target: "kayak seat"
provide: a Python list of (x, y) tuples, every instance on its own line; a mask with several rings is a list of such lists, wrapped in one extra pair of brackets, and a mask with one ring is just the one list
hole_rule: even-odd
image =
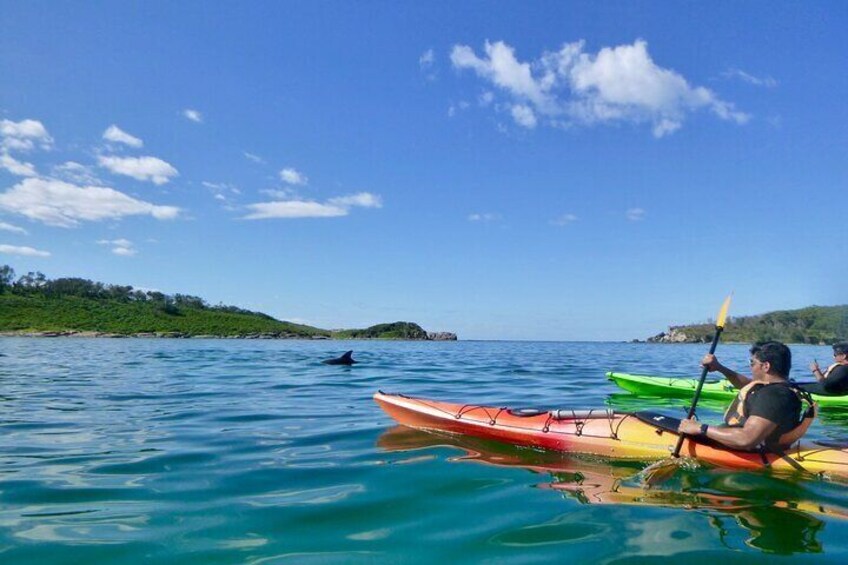
[(650, 411), (638, 411), (631, 414), (641, 421), (658, 429), (676, 434), (681, 420), (658, 412)]

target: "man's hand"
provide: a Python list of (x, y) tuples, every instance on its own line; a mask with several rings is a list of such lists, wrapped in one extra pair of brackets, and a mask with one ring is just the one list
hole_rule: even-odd
[(701, 361), (701, 365), (706, 368), (711, 372), (718, 371), (721, 366), (716, 357), (712, 354), (706, 354)]
[(701, 424), (696, 421), (692, 419), (685, 419), (680, 422), (678, 429), (678, 432), (685, 435), (695, 436), (700, 434)]

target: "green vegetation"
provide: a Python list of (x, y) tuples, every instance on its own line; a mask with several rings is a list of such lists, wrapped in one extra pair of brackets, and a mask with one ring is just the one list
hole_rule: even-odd
[(333, 336), (342, 339), (359, 339), (368, 338), (391, 339), (403, 339), (424, 340), (428, 339), (427, 332), (417, 324), (408, 322), (397, 322), (393, 323), (379, 324), (365, 329), (343, 330), (335, 331)]
[[(814, 306), (796, 310), (776, 311), (760, 315), (741, 317), (729, 319), (722, 336), (723, 341), (751, 343), (767, 340), (776, 340), (789, 343), (829, 344), (848, 338), (848, 305), (822, 307)], [(702, 324), (671, 327), (669, 333), (685, 334), (685, 342), (710, 342), (715, 330), (713, 323)], [(651, 338), (655, 341), (666, 341), (666, 340)]]
[(42, 273), (29, 273), (18, 278), (11, 267), (3, 264), (0, 268), (0, 332), (33, 333), (37, 334), (90, 332), (97, 334), (132, 335), (145, 334), (165, 336), (271, 337), (280, 338), (364, 338), (427, 339), (427, 333), (418, 325), (404, 322), (374, 326), (365, 330), (348, 330), (332, 331), (277, 320), (265, 314), (222, 305), (210, 306), (200, 297), (178, 294), (171, 296), (162, 293), (137, 290), (130, 286), (107, 285), (80, 278), (47, 279)]

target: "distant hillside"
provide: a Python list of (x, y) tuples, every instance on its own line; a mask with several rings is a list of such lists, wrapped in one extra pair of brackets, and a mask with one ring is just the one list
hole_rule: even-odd
[(18, 278), (11, 267), (0, 264), (0, 332), (17, 335), (94, 335), (172, 337), (311, 338), (432, 339), (419, 325), (406, 322), (379, 325), (363, 330), (342, 330), (334, 331), (278, 320), (266, 314), (223, 305), (210, 306), (200, 297), (178, 294), (172, 296), (161, 293), (137, 290), (130, 286), (109, 285), (80, 278), (47, 279), (42, 273), (29, 273)]
[[(730, 318), (722, 334), (722, 340), (730, 342), (739, 342), (750, 343), (767, 340), (776, 340), (788, 343), (829, 344), (848, 338), (848, 304), (839, 306), (813, 306), (796, 310), (777, 311), (759, 315), (734, 318)], [(714, 323), (704, 323), (691, 325), (673, 326), (667, 331), (647, 339), (648, 342), (681, 343), (710, 342), (715, 332)]]

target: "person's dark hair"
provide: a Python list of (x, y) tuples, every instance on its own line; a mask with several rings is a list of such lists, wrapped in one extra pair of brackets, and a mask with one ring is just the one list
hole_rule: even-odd
[(834, 354), (848, 354), (848, 342), (839, 342), (832, 345)]
[(751, 355), (761, 362), (768, 362), (773, 372), (787, 379), (791, 368), (791, 351), (785, 344), (775, 341), (767, 341), (754, 344), (750, 350)]

